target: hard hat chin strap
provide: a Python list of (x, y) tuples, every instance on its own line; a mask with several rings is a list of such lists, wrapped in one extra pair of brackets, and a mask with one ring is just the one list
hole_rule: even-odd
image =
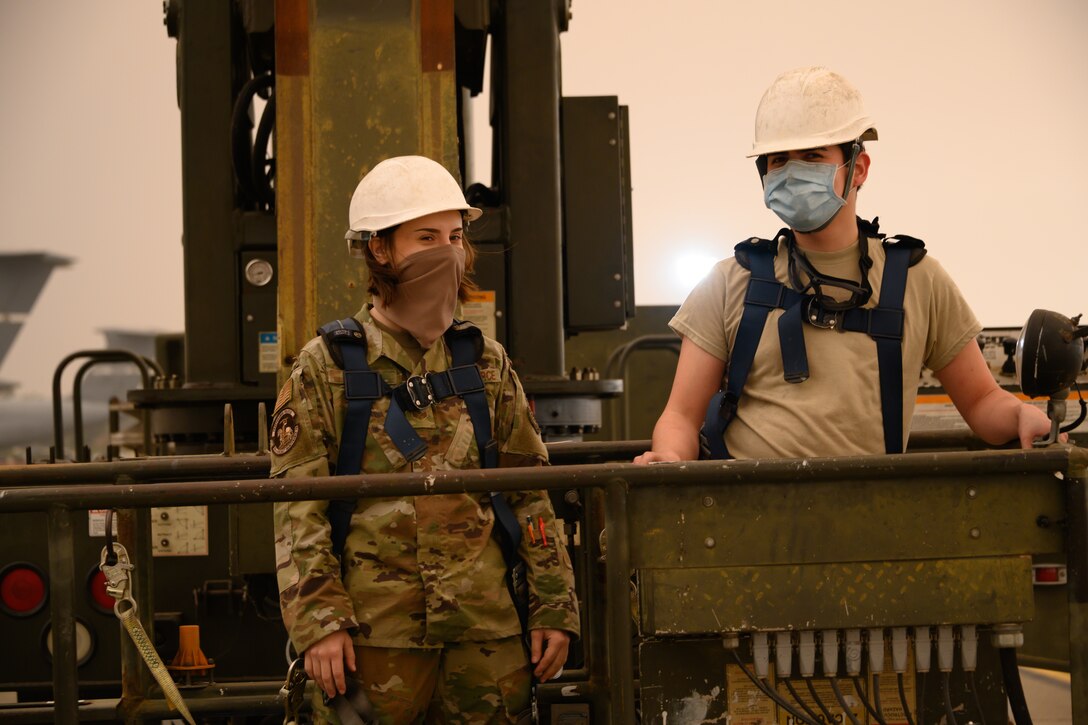
[(844, 202), (848, 202), (848, 196), (851, 190), (851, 185), (855, 170), (856, 162), (861, 150), (861, 145), (859, 139), (855, 139), (852, 144), (851, 158), (848, 165), (848, 169), (844, 186), (843, 198)]

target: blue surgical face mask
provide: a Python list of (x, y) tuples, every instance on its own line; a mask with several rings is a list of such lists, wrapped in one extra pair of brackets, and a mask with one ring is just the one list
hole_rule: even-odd
[(764, 177), (764, 190), (765, 204), (791, 228), (799, 232), (810, 232), (826, 226), (846, 201), (835, 192), (834, 184), (836, 172), (840, 167), (833, 164), (808, 162), (799, 160), (790, 160), (782, 167), (769, 172)]

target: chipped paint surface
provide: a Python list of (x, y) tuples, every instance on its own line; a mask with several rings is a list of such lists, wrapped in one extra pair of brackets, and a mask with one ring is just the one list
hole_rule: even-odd
[(723, 689), (719, 686), (714, 686), (706, 695), (693, 689), (688, 696), (669, 702), (661, 714), (661, 721), (663, 725), (702, 725), (706, 723), (723, 723), (728, 721), (728, 716), (724, 714), (708, 720), (708, 713), (711, 708), (711, 704), (721, 696)]

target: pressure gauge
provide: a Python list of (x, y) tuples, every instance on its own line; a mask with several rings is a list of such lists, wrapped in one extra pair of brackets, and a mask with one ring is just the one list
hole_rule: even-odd
[(273, 274), (273, 269), (271, 263), (263, 259), (253, 259), (245, 266), (245, 276), (247, 281), (253, 285), (258, 287), (262, 287), (266, 285), (272, 280)]

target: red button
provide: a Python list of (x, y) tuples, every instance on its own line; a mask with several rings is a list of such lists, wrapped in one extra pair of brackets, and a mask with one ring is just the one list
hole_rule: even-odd
[(42, 575), (35, 569), (26, 565), (10, 565), (0, 579), (0, 602), (8, 613), (20, 616), (30, 615), (38, 611), (45, 604), (46, 588)]

